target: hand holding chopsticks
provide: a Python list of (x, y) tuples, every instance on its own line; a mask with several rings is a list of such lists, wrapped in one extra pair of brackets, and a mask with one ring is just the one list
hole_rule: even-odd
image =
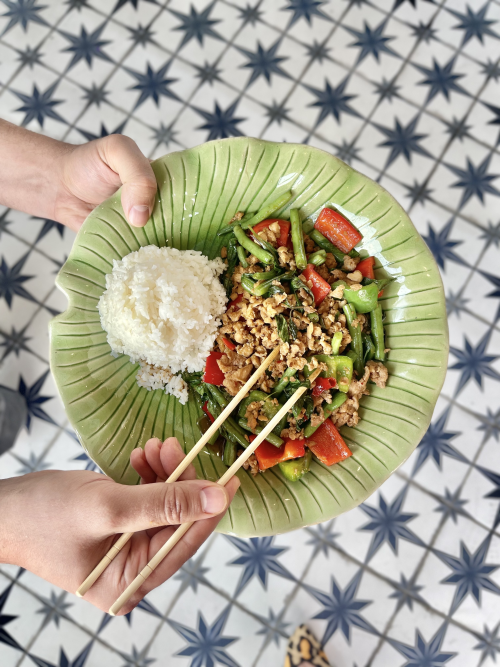
[[(179, 526), (169, 539), (136, 577), (110, 608), (109, 613), (115, 616), (146, 580), (192, 526), (194, 522), (189, 522)], [(289, 412), (295, 403), (308, 388), (300, 387), (290, 398), (274, 417), (268, 423), (262, 431), (244, 451), (241, 455), (219, 480), (218, 484), (224, 486), (231, 479), (284, 416)], [(321, 369), (317, 369), (310, 377), (310, 382), (315, 380)]]
[[(196, 457), (225, 420), (237, 406), (256, 382), (263, 374), (279, 354), (279, 349), (277, 346), (268, 356), (219, 416), (185, 457), (181, 463), (169, 477), (165, 483), (176, 482), (182, 474)], [(81, 585), (76, 592), (77, 596), (83, 597), (108, 566), (133, 536), (132, 531), (121, 535), (117, 541), (110, 549)]]

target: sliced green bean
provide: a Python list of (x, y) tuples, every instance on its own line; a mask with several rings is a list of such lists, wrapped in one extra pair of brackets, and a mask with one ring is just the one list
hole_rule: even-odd
[(264, 265), (270, 265), (274, 263), (274, 259), (272, 255), (254, 242), (245, 234), (240, 225), (234, 225), (234, 233), (238, 242), (251, 254), (258, 258)]
[(334, 355), (338, 355), (339, 353), (342, 342), (343, 336), (341, 331), (338, 331), (333, 335), (331, 344), (332, 348), (332, 350), (331, 354)]
[(287, 367), (282, 376), (278, 382), (273, 389), (273, 395), (279, 395), (285, 388), (290, 381), (291, 377), (295, 376), (297, 370), (293, 368)]
[(236, 460), (236, 452), (237, 448), (235, 443), (228, 439), (227, 438), (225, 445), (222, 459), (224, 464), (229, 468)]
[(314, 222), (310, 219), (306, 219), (303, 223), (302, 227), (303, 229), (303, 233), (309, 235), (310, 233), (314, 228)]
[(373, 342), (372, 338), (368, 333), (363, 333), (362, 336), (363, 340), (364, 356), (364, 363), (373, 359), (375, 355), (375, 346)]
[(338, 263), (343, 264), (345, 254), (339, 249), (335, 246), (325, 237), (317, 230), (315, 228), (313, 231), (309, 232), (309, 236), (314, 242), (317, 245), (322, 249), (329, 253), (333, 254), (335, 258)]
[(238, 245), (237, 249), (237, 253), (239, 261), (239, 262), (244, 268), (248, 268), (249, 265), (246, 258), (246, 252), (244, 248), (240, 245)]
[(251, 294), (256, 294), (254, 290), (255, 289), (255, 285), (254, 281), (249, 278), (248, 275), (242, 275), (241, 282), (241, 284), (244, 290)]
[(315, 323), (319, 322), (319, 316), (317, 312), (313, 313), (308, 313), (307, 315), (308, 319), (312, 322)]
[[(292, 197), (292, 193), (291, 190), (284, 193), (267, 205), (257, 211), (251, 218), (240, 221), (243, 229), (251, 227), (268, 218), (274, 213), (286, 205)], [(234, 225), (230, 224), (218, 232), (218, 236), (219, 236), (229, 233), (234, 230)]]
[(307, 265), (307, 259), (305, 251), (303, 233), (298, 209), (290, 209), (291, 235), (295, 258), (295, 260), (297, 267), (301, 271), (305, 269)]
[(360, 324), (358, 320), (357, 326), (353, 326), (353, 322), (356, 320), (357, 316), (356, 310), (352, 304), (348, 303), (344, 305), (343, 310), (347, 321), (348, 327), (352, 340), (352, 347), (357, 356), (354, 368), (360, 377), (362, 376), (364, 368), (363, 359), (363, 345)]
[(241, 403), (239, 407), (238, 412), (239, 417), (245, 417), (246, 411), (248, 407), (252, 402), (259, 401), (265, 401), (270, 395), (260, 390), (252, 390), (249, 394)]
[(337, 392), (333, 397), (331, 403), (326, 403), (323, 407), (323, 419), (315, 427), (310, 424), (305, 427), (304, 434), (304, 438), (309, 438), (330, 415), (337, 409), (347, 400), (347, 396), (345, 393)]
[(326, 259), (326, 250), (322, 249), (308, 256), (308, 263), (312, 264), (316, 266), (319, 266), (325, 263)]
[(382, 319), (382, 308), (380, 302), (375, 309), (370, 313), (371, 323), (371, 333), (375, 347), (375, 351), (374, 358), (383, 362), (385, 359), (385, 352), (384, 329)]
[(280, 274), (284, 273), (282, 269), (276, 268), (269, 271), (263, 272), (259, 272), (242, 274), (248, 276), (252, 279), (257, 281), (258, 280), (265, 280), (276, 277), (280, 276)]
[[(277, 447), (281, 447), (283, 443), (283, 439), (282, 439), (277, 435), (271, 431), (266, 437), (269, 443)], [(259, 434), (263, 429), (264, 427), (257, 425), (253, 430), (249, 428), (247, 419), (241, 418), (238, 423), (244, 429), (255, 434)]]

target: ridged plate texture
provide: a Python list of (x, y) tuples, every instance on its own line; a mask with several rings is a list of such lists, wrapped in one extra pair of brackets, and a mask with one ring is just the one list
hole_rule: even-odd
[[(272, 535), (329, 519), (358, 505), (377, 489), (417, 446), (429, 423), (446, 371), (448, 344), (445, 302), (441, 279), (433, 257), (400, 205), (379, 185), (323, 151), (303, 145), (279, 144), (244, 137), (210, 142), (196, 148), (167, 155), (152, 163), (158, 182), (158, 195), (152, 217), (144, 229), (130, 228), (124, 217), (119, 192), (94, 210), (86, 220), (56, 281), (68, 298), (68, 309), (51, 322), (51, 368), (70, 420), (85, 450), (104, 472), (120, 483), (135, 484), (139, 479), (129, 463), (130, 451), (151, 437), (176, 436), (188, 451), (198, 438), (198, 409), (193, 399), (184, 407), (160, 390), (149, 392), (135, 383), (137, 368), (126, 356), (113, 357), (100, 323), (96, 304), (105, 287), (105, 275), (111, 271), (113, 261), (147, 244), (199, 249), (210, 258), (217, 257), (224, 242), (215, 233), (240, 210), (255, 210), (291, 188), (295, 197), (280, 214), (285, 217), (290, 206), (300, 207), (302, 217), (315, 216), (324, 205), (335, 204), (363, 233), (362, 252), (376, 257), (376, 275), (394, 278), (381, 298), (386, 317), (389, 381), (385, 390), (370, 384), (370, 396), (363, 397), (358, 426), (341, 430), (354, 456), (330, 468), (315, 462), (301, 482), (288, 483), (276, 468), (254, 477), (240, 470), (241, 488), (218, 530), (241, 536)], [(216, 456), (203, 452), (196, 462), (198, 475), (214, 480), (226, 469)]]

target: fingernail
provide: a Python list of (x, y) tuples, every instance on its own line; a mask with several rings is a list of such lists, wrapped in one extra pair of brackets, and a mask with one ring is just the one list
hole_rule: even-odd
[(137, 226), (142, 226), (146, 224), (150, 216), (149, 209), (148, 205), (136, 205), (131, 208), (129, 215), (130, 221), (132, 225)]
[(208, 514), (220, 514), (226, 507), (226, 495), (222, 488), (214, 487), (208, 487), (202, 490), (201, 494), (203, 511)]

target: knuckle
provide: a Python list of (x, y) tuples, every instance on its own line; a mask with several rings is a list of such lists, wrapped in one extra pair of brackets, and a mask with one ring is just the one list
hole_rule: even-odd
[(189, 519), (191, 506), (192, 504), (189, 495), (181, 486), (173, 484), (168, 486), (165, 490), (164, 502), (163, 504), (165, 521), (167, 524), (174, 525), (180, 524), (185, 522)]

